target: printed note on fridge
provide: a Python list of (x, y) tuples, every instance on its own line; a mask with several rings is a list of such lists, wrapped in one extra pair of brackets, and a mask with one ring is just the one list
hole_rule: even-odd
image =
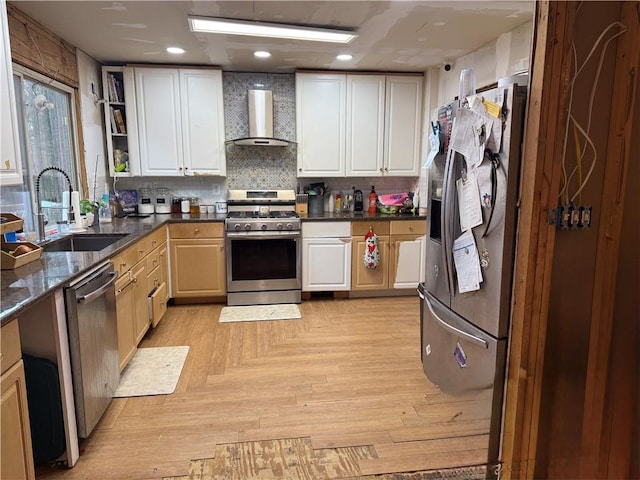
[(462, 293), (479, 290), (482, 279), (477, 249), (472, 231), (468, 230), (455, 240), (453, 246), (453, 256), (457, 279), (459, 292)]
[(482, 210), (480, 198), (480, 194), (475, 170), (469, 170), (466, 175), (466, 179), (461, 178), (456, 181), (459, 208), (460, 224), (462, 232), (468, 230), (483, 223), (482, 214)]

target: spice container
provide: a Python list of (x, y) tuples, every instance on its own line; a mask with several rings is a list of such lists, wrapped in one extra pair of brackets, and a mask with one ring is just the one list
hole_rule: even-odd
[(188, 198), (185, 198), (181, 199), (181, 213), (184, 214), (189, 214), (190, 212), (190, 201)]
[(190, 198), (190, 212), (188, 213), (195, 214), (199, 214), (199, 200), (197, 197), (194, 197)]
[(171, 209), (171, 213), (181, 213), (181, 203), (182, 199), (179, 197), (173, 197), (172, 202)]

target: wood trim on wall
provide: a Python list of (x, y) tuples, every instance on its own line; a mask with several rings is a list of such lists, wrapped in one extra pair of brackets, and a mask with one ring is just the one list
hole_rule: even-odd
[[(619, 250), (624, 212), (626, 182), (631, 156), (632, 135), (634, 131), (634, 114), (638, 106), (636, 86), (636, 79), (640, 65), (640, 30), (638, 17), (640, 2), (622, 2), (620, 21), (628, 30), (617, 39), (615, 72), (609, 129), (604, 172), (602, 199), (600, 207), (602, 220), (599, 227), (591, 311), (590, 333), (581, 444), (580, 478), (594, 478), (597, 470), (603, 474), (602, 478), (608, 478), (606, 470), (608, 452), (603, 452), (603, 442), (607, 388), (612, 342), (612, 330), (614, 317)], [(633, 418), (633, 411), (626, 414)]]
[(534, 478), (544, 359), (549, 293), (556, 226), (548, 223), (549, 212), (556, 207), (561, 177), (562, 126), (566, 123), (566, 108), (569, 86), (569, 63), (567, 59), (570, 46), (569, 30), (575, 13), (575, 3), (542, 1), (536, 3), (536, 14), (527, 116), (523, 149), (514, 287), (501, 453), (503, 462), (502, 479)]
[(22, 12), (11, 3), (7, 3), (7, 9), (11, 46), (12, 60), (32, 70), (77, 89), (79, 85), (76, 54), (76, 48)]

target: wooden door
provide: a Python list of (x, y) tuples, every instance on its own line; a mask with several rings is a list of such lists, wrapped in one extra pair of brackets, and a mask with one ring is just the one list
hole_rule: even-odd
[(176, 298), (185, 297), (201, 297), (222, 295), (226, 294), (226, 287), (224, 245), (224, 238), (205, 238), (201, 239), (171, 239), (171, 263), (172, 297)]
[(35, 478), (27, 402), (25, 378), (23, 362), (21, 358), (1, 376), (0, 383), (1, 398), (0, 409), (1, 414), (0, 443), (0, 478), (18, 480)]
[(371, 269), (366, 267), (363, 260), (366, 247), (365, 241), (363, 237), (352, 237), (352, 274), (351, 289), (355, 291), (360, 290), (382, 290), (388, 288), (388, 269), (389, 239), (388, 235), (383, 236), (377, 235), (378, 247), (380, 254), (380, 263), (377, 269)]

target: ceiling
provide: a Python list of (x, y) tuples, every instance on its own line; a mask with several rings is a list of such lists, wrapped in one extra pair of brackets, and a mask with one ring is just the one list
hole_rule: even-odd
[[(501, 35), (531, 20), (533, 16), (534, 1), (399, 1), (133, 1), (108, 2), (97, 1), (13, 0), (15, 6), (58, 35), (102, 63), (151, 63), (219, 66), (228, 71), (291, 72), (298, 68), (374, 71), (416, 72), (440, 65), (470, 52)], [(197, 33), (190, 32), (187, 20), (188, 15), (210, 16), (350, 29), (355, 29), (360, 36), (348, 45)], [(179, 46), (187, 51), (181, 55), (171, 55), (164, 50), (169, 46)], [(266, 59), (255, 58), (252, 53), (257, 50), (269, 50), (273, 55)], [(343, 63), (334, 58), (341, 53), (350, 53), (354, 58)]]

